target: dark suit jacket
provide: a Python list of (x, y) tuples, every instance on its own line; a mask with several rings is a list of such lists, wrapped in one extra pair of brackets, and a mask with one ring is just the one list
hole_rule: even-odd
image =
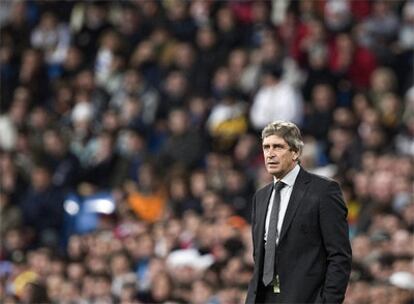
[[(343, 301), (350, 274), (352, 253), (348, 234), (347, 211), (339, 186), (336, 182), (310, 173), (301, 168), (295, 182), (284, 219), (276, 252), (276, 272), (280, 275), (281, 303), (339, 303)], [(272, 191), (272, 183), (255, 192), (253, 200), (252, 213), (253, 258), (255, 262), (254, 273), (249, 286), (246, 303), (255, 303), (258, 286), (261, 282), (263, 263), (265, 222), (267, 207)]]

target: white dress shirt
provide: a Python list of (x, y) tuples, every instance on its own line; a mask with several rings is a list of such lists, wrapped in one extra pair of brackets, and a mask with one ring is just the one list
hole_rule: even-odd
[[(285, 185), (280, 192), (280, 199), (281, 197), (280, 203), (279, 216), (277, 226), (278, 235), (276, 241), (278, 243), (284, 219), (292, 192), (293, 186), (300, 170), (300, 166), (297, 164), (288, 174), (284, 176), (281, 180)], [(270, 199), (269, 204), (267, 211), (265, 225), (265, 232), (264, 237), (265, 243), (267, 239), (267, 235), (269, 227), (270, 217), (273, 206), (273, 203), (275, 192), (273, 189)], [(275, 178), (274, 183), (280, 181)]]

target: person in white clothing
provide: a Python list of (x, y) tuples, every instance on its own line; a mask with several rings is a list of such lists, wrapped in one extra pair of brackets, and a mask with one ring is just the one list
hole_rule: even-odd
[(282, 68), (274, 65), (263, 68), (262, 78), (261, 80), (262, 84), (255, 96), (250, 111), (250, 117), (251, 123), (254, 129), (259, 130), (265, 127), (266, 125), (275, 120), (284, 120), (291, 121), (300, 126), (303, 118), (303, 101), (301, 95), (293, 86), (282, 79)]

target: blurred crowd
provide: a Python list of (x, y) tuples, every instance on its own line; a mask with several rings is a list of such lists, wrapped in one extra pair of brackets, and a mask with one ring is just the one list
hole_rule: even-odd
[[(353, 249), (353, 268), (345, 304), (414, 303), (414, 2), (373, 0), (273, 1), (189, 1), (173, 0), (151, 1), (0, 1), (0, 209), (1, 213), (0, 294), (3, 303), (184, 303), (233, 304), (243, 303), (253, 268), (250, 227), (250, 200), (255, 190), (272, 180), (263, 167), (260, 132), (265, 125), (277, 119), (293, 121), (300, 126), (305, 144), (301, 164), (310, 171), (336, 179), (341, 185), (349, 211), (350, 236)], [(81, 214), (87, 205), (90, 214)]]

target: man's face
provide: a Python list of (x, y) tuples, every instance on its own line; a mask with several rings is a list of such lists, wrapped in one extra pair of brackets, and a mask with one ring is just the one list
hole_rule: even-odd
[(272, 175), (278, 179), (283, 178), (295, 165), (299, 156), (297, 152), (291, 150), (287, 142), (282, 138), (276, 135), (271, 135), (263, 139), (262, 145), (264, 156), (266, 168), (268, 173)]

